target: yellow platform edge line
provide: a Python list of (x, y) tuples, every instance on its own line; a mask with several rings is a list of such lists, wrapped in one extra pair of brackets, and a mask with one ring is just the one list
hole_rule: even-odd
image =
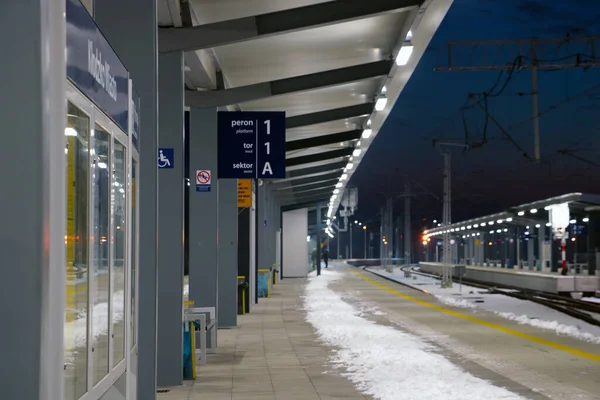
[(419, 304), (423, 306), (437, 310), (447, 314), (503, 332), (509, 334), (549, 347), (584, 358), (594, 361), (600, 362), (600, 355), (590, 353), (565, 345), (541, 338), (487, 321), (436, 305), (399, 292), (373, 280), (356, 271), (351, 271), (364, 280), (394, 295)]

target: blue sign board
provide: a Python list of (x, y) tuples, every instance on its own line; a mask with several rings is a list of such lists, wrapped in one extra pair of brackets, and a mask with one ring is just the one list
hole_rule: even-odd
[(285, 132), (285, 112), (218, 112), (218, 179), (278, 179), (285, 178), (285, 169), (286, 165), (285, 154), (286, 149)]
[(158, 168), (163, 169), (174, 168), (174, 149), (172, 148), (159, 148), (158, 157), (157, 164), (158, 162)]
[(66, 0), (66, 9), (67, 35), (66, 39), (67, 47), (67, 77), (88, 97), (101, 109), (115, 121), (124, 131), (128, 132), (129, 105), (128, 94), (128, 72), (85, 8), (79, 0)]

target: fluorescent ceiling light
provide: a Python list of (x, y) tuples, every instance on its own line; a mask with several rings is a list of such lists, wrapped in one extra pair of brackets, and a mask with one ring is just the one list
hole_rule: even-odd
[(365, 129), (362, 134), (362, 138), (365, 139), (367, 139), (371, 137), (372, 133), (372, 129)]
[(103, 162), (98, 162), (97, 166), (102, 169), (106, 169), (107, 168), (107, 164)]
[(342, 180), (348, 179), (346, 178), (348, 177), (347, 174), (342, 174), (341, 179)]
[(519, 213), (518, 211), (518, 216), (522, 216), (526, 213), (524, 211), (520, 211)]
[(340, 188), (344, 185), (340, 182), (339, 182), (336, 184), (336, 188)]
[(353, 157), (359, 157), (362, 151), (361, 149), (355, 149), (352, 154), (353, 154)]
[(347, 170), (352, 170), (353, 166), (353, 165), (352, 163), (348, 163), (346, 167)]
[(406, 40), (409, 41), (412, 39), (413, 35), (412, 30), (409, 30), (406, 37)]
[(372, 122), (371, 119), (368, 119), (367, 122), (367, 126), (370, 126)]
[(396, 58), (396, 64), (399, 66), (403, 66), (407, 64), (413, 51), (413, 45), (404, 45), (400, 50)]
[(387, 89), (385, 85), (384, 85), (381, 91), (382, 94), (385, 94), (387, 91)]
[(387, 103), (387, 98), (385, 97), (381, 97), (377, 99), (375, 106), (375, 110), (378, 111), (382, 111), (385, 107)]
[(79, 134), (77, 132), (74, 128), (68, 127), (66, 128), (65, 129), (65, 136), (70, 136), (75, 137)]

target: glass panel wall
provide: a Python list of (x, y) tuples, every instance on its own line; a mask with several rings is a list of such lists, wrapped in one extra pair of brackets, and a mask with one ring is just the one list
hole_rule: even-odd
[(94, 188), (93, 193), (93, 231), (92, 235), (94, 272), (91, 281), (91, 287), (93, 299), (92, 322), (92, 333), (93, 385), (97, 384), (109, 372), (109, 315), (110, 271), (111, 252), (109, 239), (110, 233), (110, 174), (109, 170), (110, 162), (110, 135), (105, 129), (96, 124), (94, 135), (94, 144), (95, 161), (93, 171)]
[(127, 228), (126, 223), (127, 208), (126, 195), (126, 168), (127, 166), (126, 147), (115, 139), (114, 144), (113, 171), (113, 185), (111, 197), (111, 203), (114, 221), (112, 238), (114, 251), (113, 265), (112, 269), (113, 279), (112, 311), (113, 321), (113, 361), (115, 366), (124, 358), (125, 352), (125, 331), (124, 327), (125, 295), (125, 270)]
[[(131, 342), (133, 348), (137, 327), (136, 280), (138, 255), (136, 249), (138, 218), (135, 205), (137, 195), (136, 176), (139, 172), (139, 164), (131, 159), (131, 153), (128, 148), (129, 137), (89, 101), (69, 84), (67, 92), (68, 104), (68, 123), (65, 129), (67, 168), (66, 202), (67, 216), (65, 236), (66, 266), (66, 294), (64, 371), (65, 391), (64, 400), (75, 400), (100, 397), (125, 370), (128, 335), (133, 335)], [(131, 307), (125, 305), (129, 298), (132, 302)], [(130, 206), (135, 210), (130, 219)]]
[(90, 117), (69, 102), (68, 109), (67, 127), (65, 133), (67, 140), (67, 146), (65, 150), (67, 161), (67, 197), (67, 215), (65, 241), (66, 249), (66, 308), (64, 337), (65, 357), (64, 361), (65, 399), (74, 400), (82, 396), (87, 390), (87, 381), (88, 349), (87, 345), (89, 305), (88, 301), (89, 259), (88, 215), (89, 185), (89, 169), (90, 161), (89, 157)]

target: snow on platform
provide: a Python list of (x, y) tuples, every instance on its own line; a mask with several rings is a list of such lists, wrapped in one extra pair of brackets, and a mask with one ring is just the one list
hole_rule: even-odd
[[(452, 288), (441, 288), (439, 279), (412, 273), (410, 277), (405, 277), (404, 271), (397, 267), (393, 269), (393, 273), (389, 273), (380, 267), (370, 267), (366, 270), (433, 295), (445, 304), (452, 306), (492, 312), (502, 317), (524, 324), (554, 331), (558, 334), (573, 337), (587, 342), (600, 344), (600, 327), (589, 324), (585, 322), (539, 304), (502, 295), (495, 293), (491, 293), (484, 289), (454, 283)], [(600, 315), (593, 315), (597, 317), (600, 321)]]
[(418, 337), (395, 329), (389, 326), (380, 325), (361, 316), (361, 311), (344, 301), (340, 295), (329, 288), (329, 284), (342, 278), (343, 274), (336, 271), (324, 271), (322, 276), (317, 277), (312, 274), (306, 287), (304, 306), (307, 313), (307, 321), (313, 325), (320, 339), (328, 345), (338, 348), (331, 361), (335, 365), (346, 370), (345, 376), (353, 382), (360, 391), (379, 400), (418, 399), (476, 400), (487, 399), (523, 399), (520, 396), (472, 375), (457, 366), (440, 354), (436, 353), (436, 349)]

